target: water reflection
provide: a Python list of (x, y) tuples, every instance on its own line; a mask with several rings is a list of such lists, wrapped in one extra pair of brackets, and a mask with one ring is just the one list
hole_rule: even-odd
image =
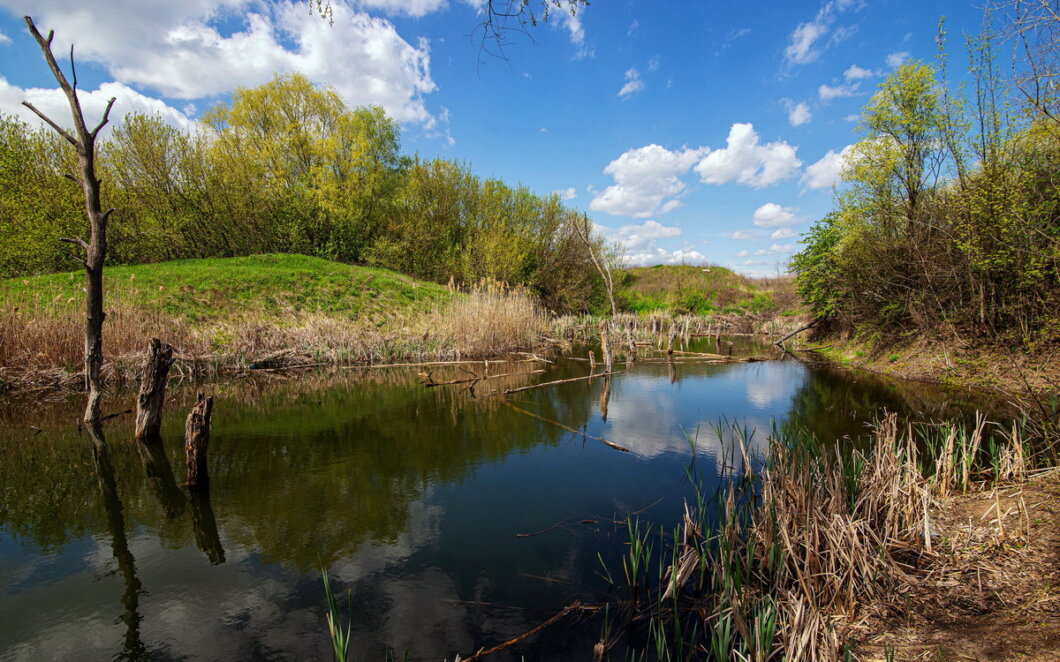
[[(977, 404), (966, 395), (806, 366), (793, 361), (711, 364), (689, 358), (666, 359), (645, 351), (623, 374), (526, 391), (505, 399), (489, 395), (505, 388), (588, 374), (587, 361), (560, 360), (544, 374), (511, 376), (480, 383), (476, 399), (455, 387), (424, 388), (417, 369), (360, 369), (252, 377), (209, 385), (218, 402), (210, 449), (211, 491), (198, 496), (184, 494), (180, 443), (134, 443), (131, 420), (115, 420), (103, 435), (79, 436), (73, 425), (80, 401), (0, 405), (0, 657), (15, 659), (97, 659), (116, 656), (195, 659), (326, 658), (319, 564), (328, 565), (339, 592), (352, 592), (357, 649), (365, 659), (382, 659), (387, 646), (414, 659), (440, 659), (502, 642), (541, 622), (574, 599), (599, 600), (607, 588), (597, 576), (598, 553), (609, 559), (622, 552), (624, 515), (634, 511), (664, 527), (674, 523), (689, 492), (686, 471), (690, 466), (706, 480), (739, 467), (739, 452), (727, 420), (746, 430), (749, 451), (764, 448), (773, 425), (805, 425), (825, 440), (858, 435), (881, 408), (932, 419), (961, 414)], [(585, 658), (593, 637), (559, 629), (531, 655), (543, 659)], [(687, 351), (763, 353), (753, 342), (710, 339), (689, 343)], [(188, 411), (194, 390), (173, 385), (167, 411)], [(164, 422), (163, 438), (181, 439), (183, 421), (173, 415)], [(491, 374), (534, 370), (534, 363), (491, 364)], [(436, 382), (465, 376), (456, 366), (432, 367)], [(635, 451), (622, 454), (584, 435), (604, 438)], [(45, 430), (34, 437), (27, 421)]]
[(137, 574), (135, 559), (130, 551), (127, 538), (122, 504), (118, 494), (113, 468), (110, 461), (109, 450), (101, 425), (95, 424), (87, 427), (88, 433), (92, 441), (92, 456), (102, 504), (105, 509), (113, 556), (117, 563), (124, 587), (121, 599), (123, 609), (120, 619), (125, 626), (125, 633), (122, 648), (116, 659), (133, 661), (147, 659), (147, 650), (141, 639), (140, 628), (142, 617), (140, 613), (140, 598), (142, 586)]

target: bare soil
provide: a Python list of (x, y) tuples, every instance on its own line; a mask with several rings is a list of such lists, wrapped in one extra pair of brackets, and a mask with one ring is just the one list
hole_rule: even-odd
[(933, 510), (935, 533), (931, 553), (911, 561), (906, 586), (877, 619), (864, 624), (857, 656), (863, 660), (974, 661), (1060, 661), (1060, 470), (1053, 470), (1025, 483), (944, 498)]

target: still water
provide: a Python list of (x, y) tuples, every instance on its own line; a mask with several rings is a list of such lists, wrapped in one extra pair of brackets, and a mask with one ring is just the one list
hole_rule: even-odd
[[(419, 368), (344, 369), (308, 374), (271, 374), (198, 386), (216, 396), (209, 456), (211, 482), (208, 495), (192, 499), (183, 492), (183, 418), (195, 398), (192, 387), (171, 386), (161, 445), (145, 447), (133, 442), (131, 415), (112, 420), (96, 442), (73, 424), (81, 410), (81, 400), (0, 402), (0, 660), (233, 660), (330, 659), (320, 567), (328, 567), (337, 593), (352, 603), (354, 660), (384, 660), (389, 652), (416, 660), (452, 659), (517, 637), (575, 600), (600, 603), (609, 597), (598, 556), (612, 562), (622, 553), (627, 513), (668, 528), (677, 522), (693, 476), (709, 488), (731, 460), (718, 424), (735, 423), (747, 431), (752, 449), (764, 449), (772, 427), (798, 424), (825, 439), (857, 438), (883, 409), (922, 420), (968, 416), (981, 403), (969, 396), (786, 360), (708, 365), (689, 356), (671, 363), (639, 361), (609, 380), (578, 381), (498, 397), (498, 390), (587, 374), (587, 362), (560, 358), (543, 373), (480, 381), (472, 394), (464, 384), (425, 389)], [(602, 621), (568, 620), (491, 659), (588, 659)], [(469, 377), (464, 368), (431, 367), (436, 382)], [(539, 363), (496, 363), (490, 374), (535, 370)], [(737, 339), (734, 352), (772, 356), (768, 348)], [(132, 407), (133, 394), (121, 392), (106, 402), (114, 410)], [(688, 349), (714, 352), (729, 346), (704, 339)], [(623, 453), (593, 438), (602, 438), (630, 450)]]

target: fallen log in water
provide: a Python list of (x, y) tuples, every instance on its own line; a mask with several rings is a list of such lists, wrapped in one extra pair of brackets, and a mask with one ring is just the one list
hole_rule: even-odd
[(530, 371), (506, 373), (495, 375), (488, 375), (477, 377), (466, 378), (441, 382), (432, 382), (424, 383), (424, 386), (428, 388), (446, 385), (452, 385), (476, 382), (504, 377), (539, 374), (545, 372), (544, 369)]
[(513, 409), (519, 412), (559, 427), (581, 436), (598, 441), (618, 451), (629, 453), (631, 450), (600, 437), (593, 436), (559, 422), (548, 419), (532, 412), (528, 411), (508, 402), (507, 405)]
[(508, 389), (503, 392), (505, 395), (542, 387), (571, 382), (586, 380), (597, 377), (603, 377), (622, 373), (620, 372), (605, 372), (598, 374), (558, 380), (527, 386)]

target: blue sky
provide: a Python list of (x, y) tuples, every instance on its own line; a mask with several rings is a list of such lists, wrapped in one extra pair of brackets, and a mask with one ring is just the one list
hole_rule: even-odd
[(404, 152), (468, 162), (478, 175), (524, 184), (539, 193), (560, 192), (572, 207), (586, 211), (606, 237), (621, 244), (631, 264), (711, 262), (754, 276), (781, 273), (808, 225), (829, 211), (842, 150), (855, 141), (856, 115), (887, 72), (906, 58), (934, 59), (937, 22), (945, 15), (955, 79), (964, 60), (963, 35), (977, 33), (983, 17), (978, 2), (850, 0), (742, 3), (597, 0), (574, 18), (561, 13), (525, 34), (511, 32), (502, 59), (481, 50), (480, 0), (333, 0), (333, 25), (310, 14), (306, 2), (235, 0), (0, 0), (0, 112), (31, 118), (18, 104), (27, 97), (54, 117), (66, 117), (63, 101), (20, 17), (29, 12), (44, 30), (55, 29), (57, 54), (76, 42), (79, 81), (87, 114), (98, 116), (109, 97), (118, 97), (114, 113), (157, 112), (174, 125), (185, 126), (236, 87), (261, 84), (277, 72), (300, 71), (317, 83), (333, 86), (351, 105), (378, 103), (401, 122)]

